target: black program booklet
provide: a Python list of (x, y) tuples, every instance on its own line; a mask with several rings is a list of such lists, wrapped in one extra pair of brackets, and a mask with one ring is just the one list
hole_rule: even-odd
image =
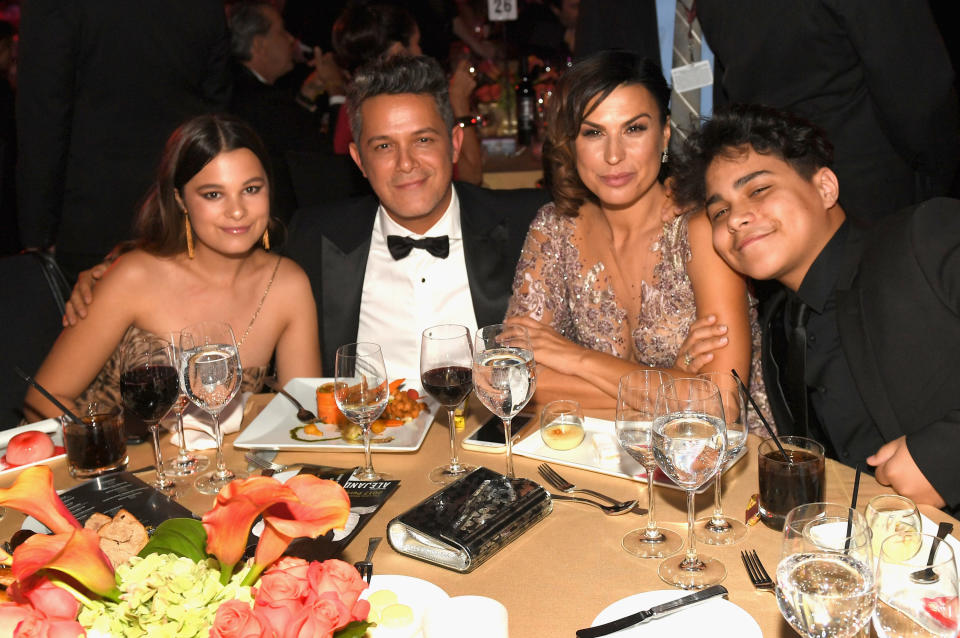
[(106, 474), (90, 480), (60, 494), (60, 498), (72, 515), (82, 524), (94, 513), (98, 512), (113, 518), (121, 508), (127, 510), (151, 533), (159, 524), (171, 518), (198, 518), (188, 509), (128, 472)]
[[(325, 479), (333, 480), (342, 485), (350, 498), (351, 511), (344, 530), (332, 530), (317, 539), (302, 538), (294, 540), (284, 554), (310, 560), (322, 561), (331, 558), (339, 557), (343, 550), (357, 535), (400, 485), (400, 480), (388, 480), (369, 482), (349, 480), (356, 468), (341, 468), (317, 465), (304, 467), (299, 474), (309, 474)], [(248, 555), (253, 556), (258, 539), (251, 536), (251, 543), (247, 550)]]

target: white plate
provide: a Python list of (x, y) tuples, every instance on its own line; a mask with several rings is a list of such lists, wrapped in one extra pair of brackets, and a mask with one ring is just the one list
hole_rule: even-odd
[[(622, 449), (617, 440), (615, 422), (586, 416), (584, 420), (585, 437), (581, 444), (572, 450), (556, 450), (547, 446), (543, 441), (538, 427), (513, 446), (513, 453), (535, 459), (643, 482), (647, 481), (646, 471), (643, 466)], [(601, 462), (597, 456), (593, 437), (604, 437), (607, 441), (606, 445), (615, 447), (618, 454), (617, 458)], [(656, 485), (673, 489), (683, 489), (657, 470), (654, 481)], [(725, 466), (724, 472), (746, 455), (746, 445), (732, 461)], [(699, 494), (713, 487), (711, 480), (695, 492)]]
[[(721, 597), (716, 597), (707, 601), (669, 615), (632, 626), (610, 635), (620, 638), (641, 638), (671, 636), (687, 636), (708, 635), (712, 638), (762, 638), (762, 632), (756, 621), (743, 609)], [(595, 618), (591, 627), (607, 623), (640, 611), (674, 600), (691, 592), (672, 589), (645, 592), (622, 599), (610, 605)]]
[[(243, 430), (234, 442), (235, 447), (250, 449), (267, 449), (293, 451), (323, 450), (345, 452), (363, 452), (362, 442), (351, 443), (339, 438), (332, 440), (318, 440), (338, 436), (338, 427), (331, 425), (317, 424), (324, 432), (323, 437), (312, 437), (299, 431), (298, 436), (305, 439), (318, 439), (314, 441), (301, 441), (291, 437), (291, 430), (303, 426), (296, 417), (296, 409), (286, 397), (277, 394), (257, 417)], [(416, 418), (402, 426), (387, 428), (384, 433), (373, 437), (392, 436), (393, 440), (386, 443), (372, 443), (371, 449), (380, 452), (411, 452), (419, 449), (433, 421), (438, 404), (429, 397), (421, 396), (419, 400), (427, 406)], [(284, 388), (309, 410), (316, 412), (316, 388), (324, 384), (333, 382), (333, 378), (294, 378)]]
[[(10, 471), (16, 471), (30, 466), (44, 463), (65, 457), (62, 436), (58, 419), (47, 419), (42, 421), (6, 430), (0, 432), (0, 474)], [(26, 431), (39, 431), (49, 434), (54, 444), (60, 451), (52, 456), (29, 464), (14, 466), (7, 465), (4, 459), (8, 443), (13, 436)]]
[(420, 630), (424, 613), (433, 605), (450, 597), (443, 589), (431, 582), (413, 577), (398, 575), (383, 575), (373, 574), (369, 588), (362, 593), (360, 598), (365, 599), (374, 592), (386, 589), (391, 591), (397, 595), (398, 603), (409, 606), (413, 612), (414, 620), (409, 629), (405, 628), (401, 631), (385, 628), (372, 628), (368, 630), (368, 635), (372, 638), (390, 638), (402, 636), (408, 636), (412, 638), (418, 638), (422, 635)]

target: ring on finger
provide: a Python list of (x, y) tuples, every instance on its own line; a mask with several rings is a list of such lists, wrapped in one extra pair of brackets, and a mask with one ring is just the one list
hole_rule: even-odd
[(689, 352), (688, 352), (683, 355), (683, 361), (685, 366), (688, 367), (691, 365), (693, 358)]

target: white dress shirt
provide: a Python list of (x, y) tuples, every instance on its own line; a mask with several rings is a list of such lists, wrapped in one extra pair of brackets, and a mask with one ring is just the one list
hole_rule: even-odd
[[(468, 327), (472, 339), (477, 329), (477, 324), (467, 277), (461, 229), (459, 200), (454, 187), (450, 203), (442, 217), (423, 235), (414, 234), (390, 218), (381, 205), (374, 224), (364, 278), (358, 329), (358, 340), (378, 343), (382, 348), (388, 379), (407, 378), (405, 387), (421, 388), (419, 370), (421, 333), (428, 327), (449, 323), (460, 324)], [(441, 236), (445, 234), (449, 237), (449, 256), (444, 259), (435, 257), (424, 249), (414, 248), (405, 259), (394, 260), (387, 247), (387, 235), (398, 235), (417, 239), (427, 236)]]

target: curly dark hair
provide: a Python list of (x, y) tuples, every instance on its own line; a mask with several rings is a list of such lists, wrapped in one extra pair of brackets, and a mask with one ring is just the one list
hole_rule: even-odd
[(669, 112), (670, 90), (657, 63), (631, 52), (619, 50), (604, 50), (593, 54), (577, 63), (562, 76), (548, 105), (547, 124), (547, 138), (544, 145), (544, 158), (546, 173), (550, 175), (553, 196), (557, 211), (563, 215), (576, 216), (581, 205), (586, 201), (597, 202), (595, 195), (584, 185), (577, 172), (575, 143), (583, 120), (618, 87), (629, 85), (641, 85), (651, 93), (660, 110), (659, 119), (661, 126), (665, 126)]
[(379, 58), (386, 53), (394, 42), (399, 42), (404, 48), (408, 47), (418, 27), (412, 15), (404, 7), (386, 3), (371, 3), (356, 1), (346, 7), (335, 22), (332, 29), (332, 42), (335, 60), (340, 67), (352, 73), (358, 68)]
[(683, 146), (681, 156), (672, 168), (675, 200), (682, 206), (703, 207), (706, 197), (705, 175), (712, 161), (718, 157), (738, 157), (751, 147), (758, 154), (774, 155), (784, 160), (802, 177), (809, 180), (819, 168), (830, 166), (833, 160), (833, 146), (822, 129), (805, 119), (786, 111), (781, 111), (768, 106), (749, 104), (735, 104), (718, 109), (702, 128), (688, 137)]

